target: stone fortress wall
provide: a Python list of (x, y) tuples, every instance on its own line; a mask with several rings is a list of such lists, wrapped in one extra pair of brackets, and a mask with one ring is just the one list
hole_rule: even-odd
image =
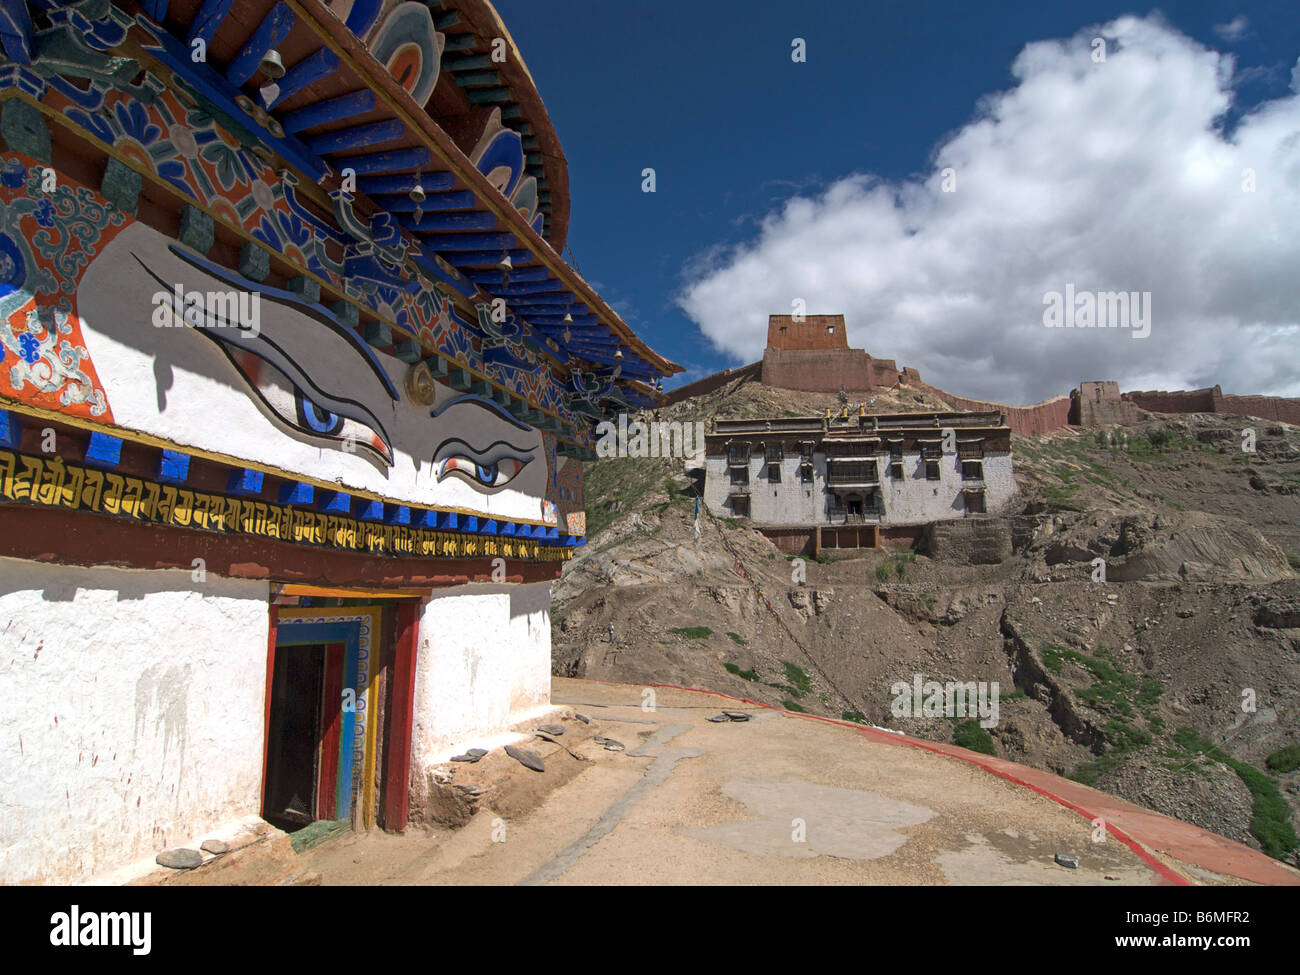
[(1219, 386), (1195, 390), (1122, 392), (1114, 380), (1082, 381), (1078, 388), (1035, 404), (1012, 405), (961, 396), (923, 382), (917, 368), (897, 366), (895, 360), (875, 358), (862, 349), (849, 348), (844, 315), (770, 315), (767, 345), (761, 362), (711, 375), (668, 393), (669, 404), (712, 391), (739, 377), (759, 378), (764, 386), (808, 392), (837, 393), (842, 389), (851, 396), (883, 389), (907, 388), (924, 390), (961, 410), (980, 412), (995, 410), (1003, 413), (1012, 431), (1023, 436), (1039, 436), (1071, 426), (1090, 428), (1140, 423), (1143, 411), (1176, 414), (1198, 412), (1240, 415), (1300, 425), (1300, 398), (1224, 394)]

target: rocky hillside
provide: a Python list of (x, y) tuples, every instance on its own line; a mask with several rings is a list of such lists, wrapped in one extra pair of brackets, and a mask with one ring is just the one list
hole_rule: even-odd
[[(561, 675), (696, 687), (966, 745), (1072, 777), (1293, 861), (1300, 813), (1300, 560), (1300, 430), (1258, 421), (1253, 454), (1241, 451), (1246, 418), (1147, 415), (1140, 426), (1112, 431), (1065, 432), (1046, 438), (1013, 438), (1019, 494), (1008, 511), (937, 532), (926, 551), (832, 551), (820, 561), (790, 559), (741, 522), (693, 515), (701, 471), (683, 460), (614, 458), (587, 466), (589, 545), (568, 565), (554, 595), (553, 667)], [(837, 405), (836, 398), (779, 391), (743, 381), (665, 412), (664, 419), (807, 414)], [(918, 674), (924, 681), (995, 682), (999, 685), (997, 721), (901, 715), (894, 683), (912, 684)], [(947, 404), (909, 394), (877, 397), (874, 411), (941, 409)]]

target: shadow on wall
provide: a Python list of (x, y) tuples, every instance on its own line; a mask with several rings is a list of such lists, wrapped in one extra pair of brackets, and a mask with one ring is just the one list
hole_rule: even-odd
[[(212, 596), (217, 586), (222, 596), (266, 601), (269, 597), (269, 582), (261, 580), (242, 580), (206, 573), (203, 581), (195, 581), (196, 570), (135, 570), (106, 566), (88, 567), (78, 566), (74, 568), (86, 574), (86, 583), (52, 582), (32, 578), (31, 563), (21, 559), (0, 558), (0, 597), (26, 592), (39, 591), (44, 602), (74, 602), (79, 595), (91, 590), (111, 589), (117, 602), (137, 601), (159, 593), (190, 593), (201, 596)], [(68, 568), (52, 563), (47, 566), (52, 572)]]

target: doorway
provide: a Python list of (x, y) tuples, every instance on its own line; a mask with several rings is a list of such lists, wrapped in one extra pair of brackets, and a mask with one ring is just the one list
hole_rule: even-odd
[(277, 649), (272, 683), (265, 795), (263, 817), (278, 827), (289, 831), (307, 825), (316, 819), (319, 801), (318, 782), (323, 757), (321, 728), (324, 723), (324, 689), (326, 670), (326, 644), (287, 645)]
[[(266, 676), (262, 816), (289, 832), (322, 821), (355, 829), (405, 829), (408, 812), (416, 664), (423, 600), (399, 594), (365, 593), (366, 601), (339, 589), (318, 597), (313, 593), (280, 593), (283, 598), (303, 599), (297, 606), (271, 605)], [(311, 605), (317, 599), (336, 601), (339, 605)]]
[(374, 679), (382, 612), (378, 606), (341, 609), (284, 610), (279, 613), (269, 670), (262, 818), (289, 832), (319, 821), (352, 819), (364, 829), (374, 822), (375, 738), (371, 690)]

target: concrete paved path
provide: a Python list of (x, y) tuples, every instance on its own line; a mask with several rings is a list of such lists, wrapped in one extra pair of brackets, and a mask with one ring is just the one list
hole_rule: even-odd
[[(573, 722), (566, 743), (591, 760), (532, 808), (507, 820), (485, 808), (460, 830), (390, 836), (375, 832), (329, 842), (306, 856), (329, 883), (463, 884), (1038, 884), (1299, 883), (1300, 874), (1247, 848), (1045, 773), (954, 748), (741, 703), (704, 692), (655, 687), (653, 710), (643, 710), (641, 687), (555, 678), (552, 699), (592, 717), (590, 727)], [(573, 738), (587, 732), (626, 743), (619, 753)], [(748, 722), (709, 723), (706, 719), (724, 708), (752, 713)], [(1078, 856), (1077, 870), (1053, 862), (1057, 853)]]

